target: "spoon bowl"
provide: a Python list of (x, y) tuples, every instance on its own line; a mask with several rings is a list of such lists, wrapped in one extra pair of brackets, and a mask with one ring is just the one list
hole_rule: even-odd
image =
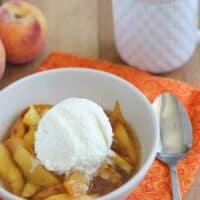
[(157, 97), (154, 102), (153, 106), (156, 116), (157, 116), (160, 128), (160, 141), (157, 153), (157, 158), (169, 166), (173, 190), (173, 199), (176, 200), (182, 199), (180, 197), (180, 193), (178, 179), (176, 169), (176, 163), (183, 158), (186, 154), (192, 147), (192, 128), (190, 120), (188, 115), (182, 104), (180, 102), (176, 97), (169, 93), (164, 93)]

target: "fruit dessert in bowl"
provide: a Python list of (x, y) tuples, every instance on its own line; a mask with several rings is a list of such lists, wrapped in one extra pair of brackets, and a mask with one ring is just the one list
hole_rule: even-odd
[(53, 70), (32, 75), (15, 82), (0, 92), (0, 105), (3, 115), (0, 116), (0, 131), (1, 135), (0, 150), (1, 161), (0, 170), (0, 178), (1, 182), (0, 195), (7, 199), (59, 200), (66, 199), (72, 200), (97, 199), (113, 200), (124, 199), (132, 192), (141, 181), (150, 167), (155, 157), (159, 138), (157, 122), (150, 103), (135, 87), (122, 79), (107, 73), (94, 70), (77, 68), (75, 69), (67, 69)]

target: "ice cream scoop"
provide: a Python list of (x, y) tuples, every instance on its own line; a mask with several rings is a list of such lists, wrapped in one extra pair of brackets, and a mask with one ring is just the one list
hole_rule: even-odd
[(59, 174), (67, 174), (72, 171), (77, 170), (89, 175), (95, 172), (100, 165), (106, 158), (111, 147), (113, 134), (111, 125), (107, 116), (102, 108), (94, 102), (87, 99), (79, 98), (68, 98), (59, 103), (47, 112), (45, 114), (40, 121), (38, 127), (35, 137), (35, 149), (36, 155), (39, 160), (48, 170), (53, 171)]

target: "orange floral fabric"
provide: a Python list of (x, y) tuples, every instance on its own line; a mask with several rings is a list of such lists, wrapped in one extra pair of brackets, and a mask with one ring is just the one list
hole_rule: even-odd
[[(199, 89), (186, 84), (179, 81), (168, 79), (150, 75), (149, 74), (127, 66), (123, 65), (119, 65), (104, 61), (81, 58), (70, 54), (58, 52), (53, 52), (43, 63), (38, 69), (38, 71), (42, 71), (56, 68), (71, 67), (77, 67), (90, 68), (94, 69), (101, 70), (112, 73), (128, 81), (134, 85), (146, 95), (148, 99), (152, 102), (160, 93), (165, 92), (170, 92), (177, 96), (188, 111), (190, 118), (192, 122), (193, 130), (193, 147), (187, 155), (178, 165), (178, 173), (179, 177), (182, 196), (184, 197), (190, 188), (192, 184), (197, 171), (200, 165), (200, 91)], [(171, 190), (170, 179), (168, 170), (166, 166), (157, 160), (155, 160), (152, 166), (147, 174), (145, 178), (142, 182), (133, 193), (129, 196), (128, 200), (172, 200)]]

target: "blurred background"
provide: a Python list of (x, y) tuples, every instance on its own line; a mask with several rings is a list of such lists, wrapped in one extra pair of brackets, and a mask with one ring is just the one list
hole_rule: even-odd
[[(7, 66), (5, 74), (3, 78), (0, 82), (0, 88), (4, 87), (9, 83), (21, 77), (34, 71), (34, 70), (47, 56), (51, 52), (57, 50), (61, 51), (65, 51), (79, 55), (91, 58), (99, 58), (106, 59), (112, 61), (116, 63), (120, 63), (121, 61), (116, 51), (114, 41), (112, 24), (111, 1), (109, 0), (61, 0), (57, 1), (53, 0), (27, 0), (26, 2), (32, 3), (41, 9), (46, 18), (48, 27), (48, 36), (47, 43), (44, 50), (40, 56), (35, 59), (30, 63), (16, 67), (12, 65)], [(8, 1), (4, 0), (0, 0), (1, 4)]]
[[(51, 52), (56, 50), (69, 52), (74, 54), (91, 58), (98, 58), (108, 60), (115, 63), (123, 63), (119, 57), (115, 47), (113, 31), (112, 13), (111, 0), (61, 0), (57, 1), (53, 0), (27, 0), (26, 2), (32, 3), (41, 9), (46, 18), (48, 27), (48, 36), (47, 43), (44, 50), (41, 55), (37, 57), (31, 62), (27, 64), (15, 67), (14, 65), (9, 64), (6, 68), (6, 72), (0, 83), (0, 88), (2, 88), (11, 82), (17, 79), (33, 72), (47, 56)], [(199, 65), (200, 61), (200, 48), (197, 48), (196, 52), (187, 64), (183, 67), (175, 71), (168, 73), (162, 76), (170, 77), (185, 81), (196, 85), (200, 81), (199, 74), (196, 72), (200, 69)], [(0, 3), (8, 2), (8, 0), (0, 0)]]

